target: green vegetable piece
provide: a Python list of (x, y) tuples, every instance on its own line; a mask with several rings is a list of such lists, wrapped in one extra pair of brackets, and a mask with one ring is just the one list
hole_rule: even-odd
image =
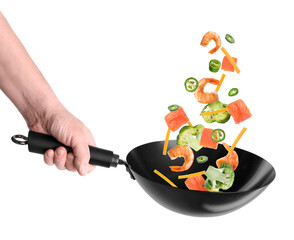
[[(219, 113), (203, 116), (202, 117), (206, 123), (211, 123), (215, 122), (220, 123), (225, 123), (229, 120), (231, 115), (230, 115), (228, 111), (223, 112)], [(203, 109), (202, 112), (209, 112), (225, 108), (229, 105), (225, 104), (223, 104), (223, 103), (219, 101), (215, 101), (206, 105)]]
[(172, 112), (173, 111), (175, 111), (179, 109), (179, 105), (171, 105), (167, 108)]
[(184, 85), (185, 85), (185, 89), (189, 92), (193, 92), (197, 90), (195, 89), (197, 89), (199, 84), (198, 80), (192, 77), (187, 79), (186, 78)]
[(235, 43), (235, 41), (233, 37), (229, 34), (227, 34), (226, 33), (225, 38), (229, 43)]
[(209, 63), (209, 69), (210, 71), (215, 73), (218, 72), (221, 66), (221, 62), (216, 59), (212, 59)]
[(193, 149), (196, 151), (200, 150), (202, 147), (200, 144), (201, 135), (203, 131), (204, 127), (203, 125), (199, 124), (193, 127), (191, 126), (185, 126), (181, 128), (177, 137), (177, 145), (188, 145)]
[(229, 91), (228, 96), (234, 96), (238, 94), (239, 90), (237, 88), (233, 88)]
[(196, 158), (196, 159), (199, 164), (204, 163), (208, 161), (208, 157), (206, 156), (200, 156)]
[(221, 129), (215, 129), (211, 134), (211, 139), (215, 142), (222, 142), (225, 138), (225, 132)]
[(235, 176), (235, 174), (232, 168), (232, 165), (228, 163), (222, 163), (219, 168), (216, 168), (212, 166), (209, 166), (205, 174), (207, 178), (206, 179), (204, 186), (207, 190), (218, 191), (221, 189), (224, 190), (228, 190), (233, 184)]

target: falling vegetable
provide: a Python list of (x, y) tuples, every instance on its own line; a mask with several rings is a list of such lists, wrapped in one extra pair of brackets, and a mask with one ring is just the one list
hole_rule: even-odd
[(209, 63), (209, 69), (210, 71), (215, 73), (218, 72), (221, 66), (221, 65), (220, 61), (216, 59), (212, 59)]
[(230, 188), (234, 182), (235, 174), (233, 170), (231, 165), (227, 163), (221, 163), (220, 168), (216, 168), (212, 166), (209, 166), (205, 174), (207, 178), (206, 179), (204, 186), (207, 190), (218, 191), (221, 189), (226, 190)]
[(193, 92), (196, 91), (197, 88), (199, 84), (198, 80), (192, 77), (191, 77), (187, 79), (186, 78), (184, 85), (185, 85), (185, 89), (189, 92)]
[(224, 47), (221, 47), (221, 49), (228, 59), (233, 66), (237, 73), (238, 73), (239, 75), (240, 71), (235, 61), (227, 51)]
[(234, 120), (236, 124), (237, 124), (244, 121), (252, 116), (252, 115), (249, 110), (245, 103), (244, 104), (243, 100), (240, 99), (236, 101), (229, 104), (228, 103), (228, 107), (221, 109), (213, 111), (207, 112), (203, 112), (202, 111), (201, 116), (205, 116), (214, 114), (221, 113), (227, 111), (230, 113)]
[(205, 171), (201, 171), (199, 172), (194, 173), (183, 175), (179, 175), (178, 178), (179, 179), (192, 178), (190, 177), (200, 176), (205, 174)]
[(215, 142), (222, 142), (225, 138), (225, 132), (221, 129), (216, 129), (212, 131), (211, 135), (211, 139)]
[(228, 96), (233, 96), (237, 95), (239, 91), (238, 88), (233, 88), (228, 92)]
[(171, 105), (167, 108), (172, 112), (175, 111), (179, 109), (179, 105)]
[(213, 114), (206, 115), (202, 115), (202, 113), (211, 112), (215, 111), (216, 110), (222, 110), (226, 108), (227, 108), (228, 104), (225, 104), (219, 101), (215, 101), (217, 102), (210, 103), (205, 106), (202, 111), (201, 115), (205, 122), (210, 123), (216, 122), (219, 123), (225, 123), (228, 121), (229, 121), (231, 115), (230, 115), (228, 111), (225, 111)]
[(221, 78), (218, 85), (217, 86), (215, 90), (215, 92), (218, 92), (224, 80), (225, 76), (225, 74), (222, 74)]
[(243, 128), (238, 135), (232, 145), (230, 149), (228, 154), (231, 154), (234, 149), (239, 141), (240, 139), (246, 131), (247, 129), (248, 128), (244, 127)]
[(229, 34), (227, 34), (226, 33), (225, 38), (229, 43), (235, 43), (235, 41), (233, 37)]
[(200, 124), (193, 126), (185, 126), (181, 128), (177, 137), (177, 145), (181, 146), (183, 145), (187, 145), (189, 146), (196, 151), (196, 152), (202, 148), (202, 147), (200, 144), (201, 135), (204, 128), (204, 126)]
[(197, 162), (200, 164), (204, 163), (208, 161), (208, 157), (206, 156), (200, 156), (196, 158)]
[(178, 187), (174, 184), (174, 183), (161, 173), (157, 170), (155, 168), (154, 173), (155, 173), (168, 183), (172, 186), (176, 188)]

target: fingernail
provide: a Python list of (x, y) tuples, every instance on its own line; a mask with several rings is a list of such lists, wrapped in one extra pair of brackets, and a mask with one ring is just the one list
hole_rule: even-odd
[(63, 151), (61, 149), (57, 149), (56, 151), (56, 155), (59, 157), (62, 157), (63, 155)]

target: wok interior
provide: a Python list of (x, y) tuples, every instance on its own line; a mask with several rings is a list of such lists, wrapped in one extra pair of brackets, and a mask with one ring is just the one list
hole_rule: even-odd
[[(162, 154), (164, 142), (162, 141), (142, 145), (134, 149), (128, 154), (127, 159), (128, 164), (131, 166), (131, 169), (141, 176), (155, 182), (166, 185), (169, 185), (152, 171), (156, 169), (167, 177), (180, 188), (187, 189), (184, 183), (185, 179), (178, 179), (178, 175), (182, 175), (202, 171), (207, 169), (209, 165), (216, 167), (216, 160), (224, 156), (229, 152), (220, 143), (217, 150), (207, 148), (203, 148), (197, 152), (194, 151), (195, 160), (192, 166), (187, 171), (179, 172), (172, 172), (169, 167), (173, 165), (182, 165), (185, 159), (181, 158), (171, 160), (168, 155), (164, 155)], [(254, 154), (241, 149), (235, 148), (235, 150), (239, 157), (239, 165), (235, 171), (235, 180), (233, 186), (225, 192), (241, 192), (259, 189), (271, 183), (275, 177), (275, 170), (267, 161)], [(201, 164), (197, 163), (196, 158), (202, 155), (208, 156), (208, 162)], [(176, 146), (176, 141), (174, 140), (169, 141), (168, 150)]]

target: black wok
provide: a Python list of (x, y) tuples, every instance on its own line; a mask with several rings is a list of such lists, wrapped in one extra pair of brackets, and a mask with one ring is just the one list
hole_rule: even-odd
[[(235, 150), (239, 157), (239, 165), (235, 172), (235, 180), (233, 185), (229, 190), (221, 192), (208, 192), (188, 190), (184, 183), (185, 179), (178, 179), (178, 175), (188, 174), (200, 171), (206, 170), (209, 165), (216, 166), (215, 161), (219, 158), (227, 155), (227, 151), (220, 143), (217, 150), (203, 148), (197, 152), (194, 152), (195, 156), (206, 155), (210, 159), (205, 163), (199, 164), (195, 161), (189, 170), (179, 173), (171, 172), (169, 166), (174, 165), (182, 165), (183, 161), (181, 158), (171, 161), (169, 157), (162, 155), (164, 141), (159, 141), (142, 145), (135, 148), (127, 155), (127, 161), (120, 160), (119, 156), (110, 151), (89, 146), (91, 155), (90, 164), (107, 167), (121, 165), (125, 165), (131, 177), (136, 180), (140, 185), (148, 194), (152, 198), (161, 205), (171, 210), (185, 215), (206, 217), (222, 215), (236, 210), (245, 205), (262, 193), (274, 179), (276, 174), (274, 168), (264, 159), (250, 152), (237, 148)], [(55, 149), (59, 146), (64, 146), (69, 153), (72, 148), (65, 146), (50, 136), (30, 131), (27, 138), (21, 135), (16, 135), (11, 138), (16, 144), (28, 144), (29, 151), (43, 154), (48, 149)], [(156, 169), (170, 179), (179, 188), (174, 188), (153, 172)], [(169, 141), (169, 148), (176, 146), (176, 141)]]

